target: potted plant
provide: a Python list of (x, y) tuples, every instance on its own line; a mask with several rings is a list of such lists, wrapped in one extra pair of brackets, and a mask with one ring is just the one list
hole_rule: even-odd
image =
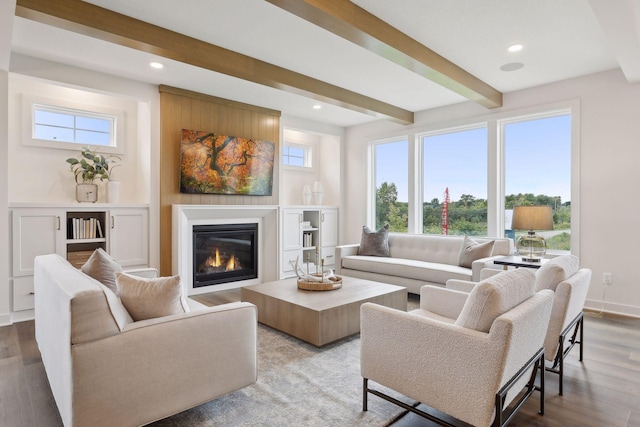
[(68, 158), (66, 161), (69, 165), (71, 172), (74, 174), (77, 186), (76, 189), (76, 198), (78, 202), (96, 202), (98, 198), (98, 186), (93, 182), (97, 179), (110, 181), (114, 168), (120, 165), (121, 159), (117, 156), (105, 156), (92, 149), (88, 146), (82, 147), (80, 158)]

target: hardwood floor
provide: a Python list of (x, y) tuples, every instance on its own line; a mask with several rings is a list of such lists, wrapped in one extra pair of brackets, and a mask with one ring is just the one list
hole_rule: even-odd
[[(557, 376), (547, 373), (547, 389), (544, 417), (537, 414), (539, 400), (536, 395), (529, 400), (512, 421), (510, 426), (587, 427), (640, 427), (640, 319), (609, 315), (598, 316), (592, 312), (585, 315), (585, 346), (583, 363), (579, 363), (577, 347), (566, 359), (565, 370), (564, 396), (557, 395)], [(49, 387), (34, 337), (34, 321), (27, 321), (0, 328), (0, 426), (6, 427), (61, 426), (61, 421)], [(209, 306), (240, 300), (240, 290), (234, 290), (201, 295), (195, 298)], [(394, 427), (434, 426), (435, 424), (409, 413), (394, 423)]]

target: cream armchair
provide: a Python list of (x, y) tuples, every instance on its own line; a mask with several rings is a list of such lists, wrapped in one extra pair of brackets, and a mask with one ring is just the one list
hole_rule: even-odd
[[(579, 263), (578, 258), (572, 255), (563, 255), (552, 259), (541, 266), (535, 273), (535, 290), (549, 289), (554, 291), (554, 301), (550, 320), (544, 344), (545, 358), (548, 362), (546, 370), (559, 375), (559, 394), (563, 395), (564, 359), (577, 343), (579, 347), (579, 360), (583, 361), (583, 309), (590, 283), (592, 273), (590, 269), (585, 268), (579, 269)], [(449, 280), (445, 286), (449, 289), (460, 290), (469, 292), (477, 283), (458, 280)], [(485, 278), (500, 272), (499, 270), (483, 269), (481, 273), (481, 278)]]
[[(552, 306), (553, 292), (547, 290), (533, 293), (534, 272), (523, 269), (499, 275), (482, 282), (469, 293), (432, 286), (421, 287), (420, 308), (408, 313), (370, 303), (361, 306), (361, 374), (363, 378), (363, 410), (368, 410), (368, 393), (390, 401), (431, 420), (438, 421), (439, 417), (431, 409), (475, 426), (506, 425), (515, 412), (536, 390), (540, 392), (540, 413), (544, 413), (544, 356), (542, 346)], [(408, 405), (369, 385), (370, 380), (420, 402), (432, 408), (425, 412)], [(540, 386), (534, 385), (538, 368), (541, 374)], [(516, 399), (524, 387), (525, 392)]]

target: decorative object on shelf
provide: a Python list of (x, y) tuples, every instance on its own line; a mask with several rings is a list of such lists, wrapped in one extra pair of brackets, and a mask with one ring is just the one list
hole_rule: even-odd
[(66, 159), (71, 171), (74, 175), (77, 184), (76, 193), (76, 200), (79, 202), (96, 202), (98, 199), (98, 186), (93, 182), (97, 179), (110, 181), (114, 168), (120, 165), (121, 158), (112, 155), (106, 156), (98, 153), (97, 150), (92, 150), (90, 146), (86, 146), (81, 148), (81, 154), (80, 158), (70, 158)]
[(316, 206), (317, 205), (321, 205), (323, 201), (323, 196), (324, 194), (323, 187), (320, 181), (315, 181), (313, 185), (313, 193)]
[(303, 188), (302, 197), (303, 195), (303, 204), (305, 205), (309, 205), (311, 201), (311, 199), (312, 193), (309, 185), (305, 185)]
[(291, 260), (289, 262), (298, 276), (297, 283), (298, 288), (306, 290), (319, 291), (335, 290), (342, 287), (342, 277), (334, 274), (333, 270), (330, 269), (324, 270), (324, 260), (322, 260), (322, 267), (319, 273), (317, 269), (315, 274), (309, 274), (309, 256), (307, 253), (307, 272), (306, 275), (299, 263), (299, 258), (296, 257), (295, 261)]
[(541, 235), (537, 235), (534, 230), (553, 230), (553, 221), (552, 210), (550, 206), (516, 206), (513, 211), (512, 228), (515, 230), (528, 230), (527, 234), (521, 236), (517, 241), (516, 246), (518, 254), (521, 256), (523, 261), (534, 262), (538, 262), (543, 258), (546, 253), (546, 241)]
[(121, 185), (120, 181), (109, 180), (106, 187), (107, 195), (107, 203), (111, 203), (116, 204), (120, 202), (120, 185)]

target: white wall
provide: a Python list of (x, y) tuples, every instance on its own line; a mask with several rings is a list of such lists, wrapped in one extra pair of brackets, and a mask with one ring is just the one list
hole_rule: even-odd
[[(22, 144), (31, 138), (28, 133), (30, 117), (26, 114), (23, 97), (29, 95), (60, 100), (79, 102), (85, 105), (102, 107), (124, 112), (125, 140), (120, 142), (124, 149), (123, 155), (117, 154), (122, 159), (121, 165), (113, 170), (113, 177), (121, 182), (121, 203), (149, 203), (149, 161), (150, 143), (147, 130), (145, 139), (138, 136), (138, 101), (128, 97), (116, 96), (80, 89), (72, 88), (17, 74), (11, 74), (9, 88), (9, 159), (9, 199), (10, 203), (23, 202), (75, 202), (75, 179), (65, 159), (72, 157), (79, 158), (80, 146), (73, 150), (37, 147)], [(106, 182), (96, 181), (98, 185), (99, 202), (106, 202)]]
[(8, 147), (8, 103), (7, 96), (8, 92), (9, 74), (6, 70), (0, 68), (0, 226), (2, 231), (0, 231), (0, 325), (10, 324), (10, 284), (9, 280), (10, 274), (9, 268), (10, 262), (9, 242), (10, 230), (7, 192), (8, 190), (8, 158), (6, 154)]
[(321, 181), (324, 190), (323, 205), (338, 206), (341, 202), (341, 141), (343, 134), (343, 128), (302, 119), (284, 116), (281, 121), (283, 132), (281, 140), (312, 147), (313, 168), (306, 170), (302, 168), (292, 168), (282, 167), (281, 192), (281, 204), (287, 206), (303, 204), (302, 194), (304, 185), (309, 185), (312, 189), (314, 181)]
[[(638, 121), (640, 114), (640, 84), (628, 84), (619, 69), (505, 94), (503, 108), (487, 110), (473, 103), (467, 103), (421, 112), (415, 115), (415, 125), (403, 126), (383, 121), (348, 128), (345, 133), (344, 161), (346, 165), (344, 179), (344, 199), (349, 201), (341, 206), (344, 212), (342, 225), (345, 243), (359, 242), (361, 226), (367, 222), (367, 146), (370, 141), (406, 135), (439, 126), (443, 127), (533, 109), (538, 106), (579, 100), (580, 136), (579, 216), (579, 250), (581, 266), (593, 269), (593, 276), (586, 306), (593, 308), (640, 316), (640, 297), (635, 260), (637, 254), (632, 233), (640, 229), (640, 198), (635, 197), (634, 188), (640, 181), (640, 169), (637, 165), (640, 152)], [(601, 279), (604, 272), (613, 273), (613, 285), (605, 289)]]

